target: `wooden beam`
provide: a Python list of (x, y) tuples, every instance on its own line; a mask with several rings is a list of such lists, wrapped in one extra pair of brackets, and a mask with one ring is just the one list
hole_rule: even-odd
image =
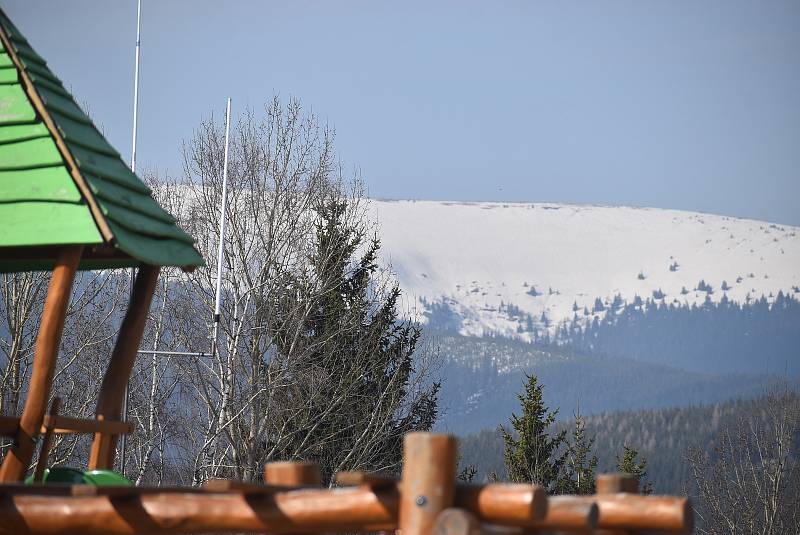
[(58, 415), (60, 409), (61, 401), (61, 397), (55, 397), (52, 402), (49, 414), (45, 418), (42, 432), (44, 435), (37, 462), (34, 473), (34, 482), (39, 483), (43, 482), (44, 471), (46, 468), (53, 437), (54, 428), (52, 420)]
[(8, 451), (0, 468), (0, 482), (14, 482), (22, 480), (32, 458), (35, 445), (35, 438), (40, 432), (51, 389), (69, 300), (75, 275), (84, 246), (68, 246), (63, 249), (56, 262), (49, 285), (35, 346), (33, 367), (27, 396), (14, 443)]
[(264, 471), (264, 482), (270, 485), (293, 486), (319, 486), (322, 484), (321, 477), (321, 471), (319, 465), (315, 463), (302, 461), (282, 461), (266, 463)]
[(19, 427), (19, 417), (5, 416), (0, 416), (0, 436), (8, 436), (15, 437)]
[(404, 439), (403, 454), (402, 490), (399, 509), (398, 526), (403, 535), (431, 535), (439, 513), (454, 505), (456, 460), (456, 439), (451, 435), (416, 432), (407, 434)]
[(466, 510), (458, 508), (447, 508), (437, 516), (432, 535), (481, 535), (481, 527), (480, 522), (474, 514)]
[[(122, 405), (128, 381), (131, 374), (143, 333), (152, 297), (155, 290), (160, 268), (156, 266), (145, 265), (139, 269), (134, 286), (130, 303), (124, 319), (102, 383), (96, 409), (97, 420), (120, 420)], [(109, 435), (96, 432), (92, 446), (89, 461), (89, 469), (111, 469), (114, 463), (117, 435)]]
[(84, 419), (61, 416), (52, 416), (48, 415), (44, 417), (43, 433), (45, 428), (49, 426), (54, 434), (60, 435), (67, 434), (102, 434), (111, 435), (130, 434), (133, 430), (133, 423), (111, 420)]
[(364, 487), (331, 489), (301, 489), (261, 496), (251, 496), (240, 492), (224, 493), (202, 492), (181, 492), (177, 489), (111, 496), (69, 495), (3, 493), (0, 486), (0, 535), (10, 535), (71, 533), (111, 535), (246, 532), (251, 533), (346, 532), (389, 530), (396, 526), (398, 499), (396, 490), (376, 491)]
[(456, 507), (466, 509), (476, 514), (484, 522), (526, 526), (530, 525), (534, 522), (544, 519), (548, 509), (548, 498), (544, 489), (536, 485), (524, 484), (508, 484), (493, 483), (484, 485), (456, 484), (454, 503)]
[(625, 493), (612, 494), (577, 497), (572, 498), (573, 500), (596, 504), (598, 508), (597, 528), (605, 530), (624, 531), (651, 531), (671, 533), (688, 533), (692, 531), (694, 522), (692, 506), (688, 498), (668, 496), (647, 496)]

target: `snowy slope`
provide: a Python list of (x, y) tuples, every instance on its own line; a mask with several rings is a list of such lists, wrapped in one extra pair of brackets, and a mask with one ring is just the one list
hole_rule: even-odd
[[(668, 302), (701, 304), (708, 296), (717, 302), (724, 295), (741, 302), (780, 291), (793, 294), (800, 285), (800, 228), (723, 216), (664, 209), (555, 204), (475, 203), (420, 201), (375, 201), (370, 208), (381, 229), (384, 259), (396, 273), (410, 307), (421, 321), (430, 302), (443, 302), (463, 318), (460, 334), (479, 335), (492, 332), (528, 338), (528, 333), (519, 333), (519, 322), (508, 314), (509, 303), (532, 315), (536, 328), (543, 329), (541, 318), (543, 311), (552, 330), (558, 322), (572, 319), (574, 302), (579, 308), (578, 316), (585, 321), (583, 307), (591, 311), (598, 296), (608, 304), (617, 294), (630, 303), (636, 295), (647, 298), (660, 289)], [(695, 290), (701, 278), (713, 287), (713, 293)], [(530, 295), (531, 285), (542, 295)], [(723, 280), (731, 289), (722, 291)]]

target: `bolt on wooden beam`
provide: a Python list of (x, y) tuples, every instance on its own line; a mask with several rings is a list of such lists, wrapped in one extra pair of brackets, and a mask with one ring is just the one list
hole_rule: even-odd
[(403, 454), (402, 493), (400, 497), (398, 526), (403, 535), (430, 535), (433, 531), (438, 515), (454, 504), (454, 498), (456, 467), (456, 439), (450, 435), (416, 432), (405, 435)]

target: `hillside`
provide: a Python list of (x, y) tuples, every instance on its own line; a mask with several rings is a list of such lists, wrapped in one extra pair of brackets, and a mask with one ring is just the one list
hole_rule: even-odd
[(428, 333), (429, 340), (438, 346), (443, 359), (442, 368), (439, 372), (443, 379), (438, 429), (462, 435), (496, 427), (507, 421), (510, 414), (518, 408), (517, 394), (522, 387), (526, 373), (535, 373), (545, 387), (545, 401), (552, 407), (560, 407), (562, 416), (568, 418), (576, 409), (585, 414), (595, 414), (607, 411), (714, 403), (733, 398), (751, 398), (759, 395), (779, 379), (762, 375), (697, 373), (656, 364), (583, 353), (564, 348), (542, 348), (517, 340), (499, 337), (470, 337), (446, 333)]
[[(747, 414), (759, 414), (764, 410), (765, 398), (761, 397), (748, 401), (739, 400), (703, 406), (603, 413), (585, 418), (587, 434), (596, 438), (594, 451), (598, 457), (598, 472), (615, 471), (616, 459), (625, 444), (635, 447), (646, 457), (648, 464), (648, 480), (653, 483), (655, 493), (681, 493), (691, 476), (686, 458), (686, 449), (691, 446), (709, 451), (715, 436), (723, 427), (735, 424), (736, 420)], [(472, 464), (478, 469), (478, 480), (493, 472), (504, 478), (502, 438), (496, 429), (490, 429), (461, 438), (459, 444), (463, 465)], [(555, 426), (560, 429), (570, 426), (572, 422), (562, 421)]]
[[(576, 317), (585, 324), (608, 314), (608, 307), (618, 295), (624, 303), (632, 303), (638, 295), (642, 298), (656, 297), (660, 303), (690, 306), (727, 299), (742, 303), (781, 291), (789, 295), (800, 294), (800, 229), (760, 221), (666, 209), (554, 204), (474, 203), (421, 201), (375, 201), (370, 208), (380, 227), (384, 259), (396, 273), (411, 310), (423, 322), (444, 317), (460, 334), (478, 336), (495, 333), (531, 341), (535, 332), (554, 332), (559, 325)], [(598, 298), (605, 307), (596, 307)]]

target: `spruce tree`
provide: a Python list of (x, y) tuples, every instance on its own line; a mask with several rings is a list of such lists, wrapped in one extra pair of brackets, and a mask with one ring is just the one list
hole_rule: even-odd
[[(285, 415), (284, 425), (293, 440), (265, 446), (275, 451), (274, 458), (313, 460), (321, 465), (326, 482), (334, 471), (351, 470), (395, 471), (400, 465), (402, 437), (406, 432), (431, 429), (436, 419), (439, 384), (435, 382), (426, 387), (414, 383), (414, 356), (421, 332), (418, 326), (399, 317), (397, 307), (401, 292), (395, 282), (385, 289), (376, 281), (380, 243), (377, 237), (367, 238), (362, 228), (350, 222), (347, 201), (332, 199), (318, 206), (315, 235), (306, 272), (284, 274), (284, 290), (271, 305), (280, 308), (282, 321), (270, 326), (277, 350), (272, 362), (279, 361), (287, 378), (287, 387), (278, 394), (305, 401), (306, 410)], [(295, 311), (311, 311), (300, 313), (297, 322), (290, 319)], [(266, 418), (283, 418), (281, 414), (268, 414)]]
[(576, 413), (571, 442), (569, 446), (566, 465), (566, 475), (565, 482), (567, 486), (567, 493), (584, 495), (595, 493), (595, 470), (598, 463), (597, 456), (593, 453), (593, 449), (595, 441), (594, 437), (589, 438), (586, 433), (585, 419), (579, 413)]
[[(644, 456), (640, 456), (636, 449), (625, 444), (622, 456), (617, 456), (617, 467), (620, 472), (629, 474), (638, 477), (641, 494), (651, 494), (653, 491), (651, 483), (643, 483), (647, 473), (646, 469), (647, 465), (647, 461)], [(637, 457), (640, 459), (637, 463)]]
[(527, 375), (523, 394), (518, 395), (522, 410), (521, 415), (511, 414), (511, 430), (507, 430), (504, 426), (499, 427), (504, 441), (504, 460), (509, 479), (513, 482), (522, 482), (538, 484), (546, 489), (550, 493), (563, 493), (566, 489), (564, 470), (567, 458), (566, 443), (567, 431), (562, 431), (551, 437), (548, 432), (556, 419), (557, 411), (550, 411), (543, 399), (543, 386), (539, 384), (536, 375)]

